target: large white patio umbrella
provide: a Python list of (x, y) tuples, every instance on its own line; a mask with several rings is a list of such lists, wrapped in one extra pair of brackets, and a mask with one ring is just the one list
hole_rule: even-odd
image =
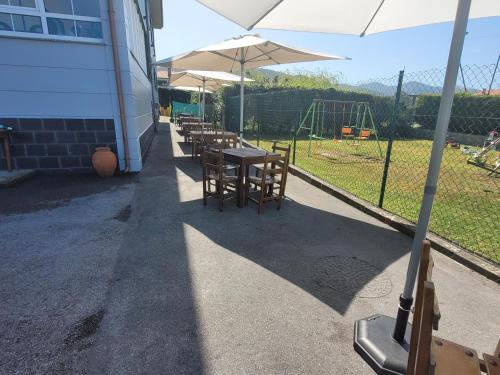
[(438, 180), (443, 151), (449, 122), (468, 19), (473, 18), (500, 16), (500, 0), (310, 0), (306, 2), (297, 0), (196, 0), (247, 29), (260, 28), (351, 34), (362, 36), (387, 31), (449, 21), (454, 21), (454, 27), (437, 121), (431, 157), (415, 235), (413, 240), (404, 291), (400, 298), (400, 304), (393, 335), (397, 342), (386, 337), (390, 320), (380, 316), (356, 322), (355, 348), (368, 363), (380, 373), (404, 373), (406, 369), (405, 356), (402, 350), (418, 267), (420, 262), (422, 242), (426, 237)]
[[(201, 94), (201, 88), (200, 86), (196, 87), (192, 86), (168, 86), (165, 88), (172, 90), (178, 90), (188, 92), (197, 92), (198, 94), (198, 115), (201, 116), (202, 111), (201, 106), (201, 102), (200, 98)], [(204, 92), (210, 94), (214, 92), (205, 88)]]
[(215, 70), (240, 73), (240, 147), (242, 146), (243, 130), (244, 81), (245, 73), (245, 69), (262, 67), (262, 66), (312, 61), (350, 59), (344, 57), (314, 52), (287, 46), (276, 42), (264, 39), (256, 35), (247, 35), (236, 37), (225, 41), (173, 57), (158, 61), (156, 65), (177, 69)]
[[(240, 81), (240, 76), (232, 74), (227, 72), (219, 71), (193, 70), (185, 70), (181, 71), (175, 71), (171, 72), (169, 83), (172, 86), (192, 87), (196, 86), (202, 88), (202, 100), (200, 101), (202, 110), (202, 118), (205, 118), (205, 97), (206, 89), (210, 89), (212, 92), (225, 85), (229, 82), (236, 82)], [(245, 82), (254, 81), (245, 77)]]
[[(183, 86), (168, 86), (165, 88), (172, 90), (177, 90), (189, 92), (199, 92), (200, 88), (201, 87)], [(206, 89), (205, 92), (212, 95), (213, 91)]]

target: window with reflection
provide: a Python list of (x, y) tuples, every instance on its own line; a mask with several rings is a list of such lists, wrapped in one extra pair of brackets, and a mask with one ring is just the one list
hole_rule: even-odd
[(36, 4), (35, 0), (0, 0), (0, 5), (13, 6), (21, 7), (36, 8)]
[(24, 33), (43, 34), (58, 36), (97, 39), (103, 39), (102, 25), (100, 18), (100, 0), (0, 0), (0, 34)]

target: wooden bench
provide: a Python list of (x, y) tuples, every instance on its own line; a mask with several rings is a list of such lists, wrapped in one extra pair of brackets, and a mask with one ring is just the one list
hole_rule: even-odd
[(440, 317), (439, 306), (432, 277), (433, 261), (430, 251), (430, 242), (424, 240), (417, 285), (416, 299), (407, 371), (407, 375), (478, 375), (484, 372), (490, 375), (500, 375), (500, 340), (493, 355), (484, 354), (481, 360), (475, 350), (441, 338), (432, 335), (433, 329), (437, 330)]

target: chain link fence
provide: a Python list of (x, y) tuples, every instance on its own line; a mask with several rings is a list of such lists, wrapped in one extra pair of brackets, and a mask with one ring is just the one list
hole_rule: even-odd
[[(414, 222), (417, 220), (430, 156), (445, 69), (438, 69), (413, 73), (402, 72), (391, 77), (371, 80), (353, 85), (344, 84), (330, 90), (284, 90), (245, 95), (244, 138), (269, 151), (274, 140), (290, 143), (293, 149), (292, 162), (304, 170), (369, 202)], [(500, 152), (500, 74), (494, 64), (483, 66), (461, 66), (436, 197), (430, 225), (431, 230), (457, 244), (500, 264), (500, 234), (498, 227), (500, 216)], [(233, 131), (239, 131), (239, 96), (226, 98), (224, 114), (226, 129)]]

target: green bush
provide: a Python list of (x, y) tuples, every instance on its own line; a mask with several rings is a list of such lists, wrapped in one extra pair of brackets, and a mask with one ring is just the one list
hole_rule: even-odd
[[(449, 127), (449, 131), (454, 132), (480, 135), (484, 135), (496, 128), (500, 128), (500, 96), (493, 96), (466, 94), (456, 94), (454, 99)], [(421, 95), (417, 97), (415, 112), (415, 121), (422, 125), (424, 128), (433, 130), (435, 129), (441, 96), (439, 95)]]

